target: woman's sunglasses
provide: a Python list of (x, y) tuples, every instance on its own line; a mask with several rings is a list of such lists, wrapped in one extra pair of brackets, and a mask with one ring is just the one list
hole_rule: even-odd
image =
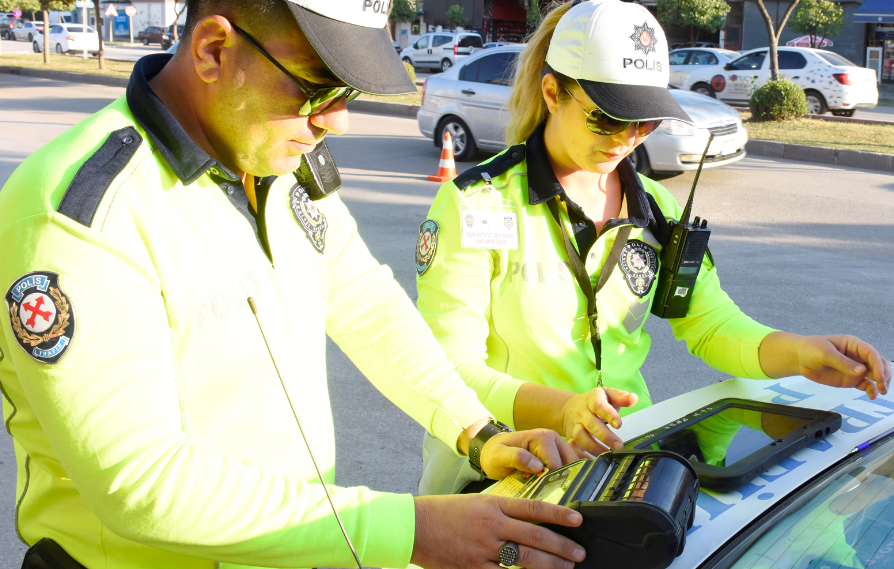
[(242, 37), (291, 80), (293, 81), (307, 98), (298, 111), (299, 116), (307, 116), (323, 112), (332, 106), (343, 97), (348, 101), (354, 100), (361, 92), (347, 86), (327, 87), (306, 83), (292, 74), (266, 51), (254, 38), (245, 31), (237, 26), (233, 25), (238, 34)]
[(636, 130), (637, 136), (642, 137), (646, 136), (652, 132), (661, 124), (662, 120), (636, 121), (624, 121), (613, 118), (596, 108), (588, 112), (584, 108), (563, 84), (562, 87), (577, 104), (586, 116), (586, 126), (589, 131), (595, 134), (609, 136), (615, 135), (625, 131), (632, 125), (636, 125)]

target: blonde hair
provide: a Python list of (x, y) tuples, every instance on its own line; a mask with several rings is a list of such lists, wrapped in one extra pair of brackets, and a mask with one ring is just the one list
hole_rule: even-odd
[(545, 16), (536, 30), (528, 39), (527, 45), (520, 57), (515, 72), (513, 89), (508, 104), (510, 119), (506, 134), (507, 145), (511, 146), (526, 141), (548, 116), (548, 109), (541, 90), (543, 68), (546, 66), (546, 57), (554, 31), (560, 19), (569, 9), (571, 2), (567, 2), (551, 9)]

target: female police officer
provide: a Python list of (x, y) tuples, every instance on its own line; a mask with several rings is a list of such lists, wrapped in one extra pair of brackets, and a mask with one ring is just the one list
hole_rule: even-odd
[[(461, 375), (498, 418), (519, 428), (548, 427), (556, 429), (581, 449), (594, 453), (623, 444), (604, 422), (620, 427), (619, 409), (628, 412), (651, 404), (640, 370), (651, 344), (643, 325), (655, 295), (664, 218), (680, 218), (681, 209), (663, 186), (636, 173), (626, 158), (664, 119), (691, 121), (669, 93), (667, 43), (661, 27), (643, 6), (614, 0), (561, 5), (548, 14), (521, 56), (510, 101), (509, 150), (442, 186), (421, 229), (417, 248), (418, 306)], [(847, 336), (803, 337), (773, 330), (744, 315), (722, 290), (709, 254), (698, 276), (686, 318), (669, 320), (676, 336), (688, 343), (689, 350), (717, 369), (738, 377), (763, 378), (800, 374), (823, 384), (864, 389), (871, 397), (886, 392), (891, 370), (870, 345)], [(477, 474), (457, 460), (443, 444), (430, 437), (425, 444), (426, 465), (419, 489), (424, 493), (455, 491)], [(590, 303), (584, 289), (596, 290)]]

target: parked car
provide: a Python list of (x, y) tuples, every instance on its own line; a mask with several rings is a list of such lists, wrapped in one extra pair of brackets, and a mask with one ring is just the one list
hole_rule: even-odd
[(25, 21), (21, 26), (17, 26), (12, 29), (13, 40), (26, 40), (30, 42), (32, 41), (36, 35), (43, 32), (43, 22)]
[(458, 63), (457, 62), (483, 48), (483, 43), (479, 34), (472, 32), (461, 32), (457, 33), (445, 32), (435, 32), (422, 35), (413, 45), (406, 48), (400, 54), (402, 60), (416, 67), (438, 69), (442, 71), (446, 71)]
[(740, 52), (715, 48), (683, 48), (669, 52), (670, 75), (669, 84), (677, 87), (681, 86), (683, 82), (690, 72), (705, 66), (722, 66), (740, 56)]
[[(440, 147), (444, 131), (450, 131), (454, 142), (455, 158), (460, 161), (473, 160), (477, 150), (499, 151), (505, 148), (505, 133), (509, 118), (507, 107), (515, 62), (525, 45), (516, 44), (481, 51), (465, 59), (453, 69), (427, 79), (423, 88), (423, 102), (416, 119), (422, 134), (433, 139), (436, 147)], [(675, 121), (666, 121), (639, 146), (630, 157), (639, 172), (647, 175), (653, 171), (683, 171), (696, 169), (711, 132), (715, 137), (705, 163), (706, 168), (728, 165), (744, 158), (748, 137), (738, 112), (722, 102), (687, 91), (672, 89), (671, 94), (697, 124), (691, 126)]]
[(487, 49), (495, 47), (499, 47), (507, 45), (511, 45), (511, 42), (503, 42), (499, 41), (497, 42), (489, 42), (484, 44), (483, 49)]
[[(875, 71), (857, 66), (840, 55), (825, 50), (793, 47), (778, 47), (778, 59), (780, 74), (804, 89), (810, 114), (822, 114), (830, 110), (837, 116), (852, 116), (857, 108), (875, 108), (878, 101), (878, 90)], [(768, 48), (759, 48), (742, 53), (741, 57), (716, 70), (709, 69), (692, 71), (681, 87), (724, 100), (743, 102), (749, 100), (754, 89), (762, 86), (770, 79)]]
[(160, 45), (164, 49), (170, 46), (173, 40), (172, 37), (172, 33), (165, 31), (165, 29), (159, 26), (150, 26), (138, 33), (138, 41), (142, 41), (143, 45), (148, 45), (156, 43)]
[[(694, 47), (703, 48), (719, 48), (718, 43), (707, 41), (696, 42)], [(691, 42), (679, 42), (677, 43), (671, 44), (668, 46), (671, 51), (675, 50), (689, 47), (689, 48), (693, 47)]]
[(180, 39), (178, 41), (174, 43), (165, 50), (165, 53), (173, 55), (174, 54), (175, 54), (180, 43)]
[(16, 27), (20, 26), (25, 22), (20, 18), (5, 17), (7, 18), (0, 18), (0, 37), (10, 40), (15, 39), (13, 34)]
[[(86, 48), (88, 53), (95, 55), (99, 52), (99, 40), (95, 29), (88, 26), (84, 32), (85, 26), (78, 24), (56, 24), (51, 26), (49, 33), (49, 44), (57, 54), (76, 53), (82, 53), (86, 42)], [(43, 34), (38, 34), (32, 42), (34, 53), (42, 53), (44, 43)]]

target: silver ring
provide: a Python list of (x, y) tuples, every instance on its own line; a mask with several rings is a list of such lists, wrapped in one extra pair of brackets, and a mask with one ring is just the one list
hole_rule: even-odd
[(518, 544), (508, 540), (500, 549), (498, 553), (499, 564), (504, 567), (512, 567), (517, 563), (520, 554)]

